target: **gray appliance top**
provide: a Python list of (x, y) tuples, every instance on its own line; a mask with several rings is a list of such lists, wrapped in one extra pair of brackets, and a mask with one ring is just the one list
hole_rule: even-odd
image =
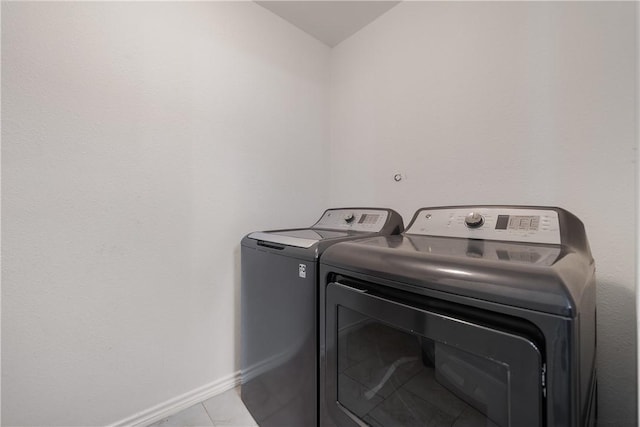
[[(330, 270), (341, 269), (340, 274), (347, 275), (351, 272), (373, 278), (381, 278), (404, 284), (414, 288), (426, 288), (564, 316), (574, 316), (583, 291), (593, 277), (595, 269), (582, 222), (567, 211), (557, 208), (548, 208), (484, 206), (480, 207), (425, 208), (418, 211), (404, 234), (395, 236), (379, 236), (335, 244), (324, 253), (320, 263)], [(472, 213), (481, 212), (482, 220)], [(547, 224), (542, 218), (551, 218)]]
[(326, 210), (320, 219), (309, 229), (299, 229), (256, 232), (249, 234), (248, 238), (260, 241), (302, 248), (309, 248), (323, 240), (333, 239), (345, 237), (358, 233), (377, 233), (382, 232), (384, 227), (388, 224), (393, 212), (387, 209), (367, 208), (340, 208)]
[(285, 230), (266, 232), (256, 232), (249, 234), (249, 238), (261, 241), (275, 243), (303, 248), (308, 248), (322, 240), (348, 236), (350, 233), (324, 230), (302, 229), (295, 229), (293, 230)]
[(401, 217), (393, 210), (381, 208), (336, 208), (326, 210), (318, 221), (311, 228), (302, 229), (280, 230), (266, 231), (250, 233), (246, 238), (265, 243), (272, 243), (292, 247), (307, 249), (312, 248), (320, 242), (334, 239), (347, 238), (353, 236), (362, 236), (375, 233), (390, 234), (402, 232), (403, 226)]

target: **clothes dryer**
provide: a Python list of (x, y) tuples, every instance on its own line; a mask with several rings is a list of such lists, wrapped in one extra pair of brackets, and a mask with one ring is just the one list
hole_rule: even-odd
[(596, 378), (596, 332), (595, 269), (582, 221), (560, 208), (508, 206), (469, 206), (420, 209), (403, 235), (374, 237), (332, 245), (321, 259), (320, 341), (321, 345), (321, 426), (372, 426), (379, 427), (423, 426), (530, 427), (581, 427), (594, 425)]
[(326, 249), (336, 243), (369, 236), (397, 234), (403, 231), (403, 220), (394, 210), (373, 208), (328, 209), (315, 224), (309, 228), (254, 232), (243, 238), (241, 245), (241, 397), (249, 411), (261, 427), (304, 427), (317, 425), (318, 355), (317, 309), (318, 293), (318, 259)]

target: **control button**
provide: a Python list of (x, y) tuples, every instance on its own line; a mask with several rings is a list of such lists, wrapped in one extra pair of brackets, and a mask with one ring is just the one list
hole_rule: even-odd
[(484, 218), (480, 213), (474, 212), (470, 212), (465, 218), (465, 225), (469, 228), (477, 228), (481, 227), (484, 223)]
[(352, 223), (355, 219), (355, 217), (353, 213), (350, 213), (345, 216), (344, 221), (348, 224)]

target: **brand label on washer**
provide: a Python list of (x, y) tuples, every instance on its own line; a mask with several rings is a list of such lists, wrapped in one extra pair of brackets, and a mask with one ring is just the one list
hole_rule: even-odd
[(306, 278), (306, 264), (299, 264), (299, 277), (302, 278)]

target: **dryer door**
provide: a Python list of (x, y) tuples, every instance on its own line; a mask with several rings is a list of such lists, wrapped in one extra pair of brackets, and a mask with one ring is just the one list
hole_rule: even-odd
[(542, 418), (542, 365), (540, 352), (533, 342), (521, 336), (407, 304), (338, 283), (330, 283), (326, 290), (326, 365), (323, 370), (327, 408), (334, 424), (341, 426), (360, 426), (364, 425), (390, 427), (413, 426), (540, 427)]

